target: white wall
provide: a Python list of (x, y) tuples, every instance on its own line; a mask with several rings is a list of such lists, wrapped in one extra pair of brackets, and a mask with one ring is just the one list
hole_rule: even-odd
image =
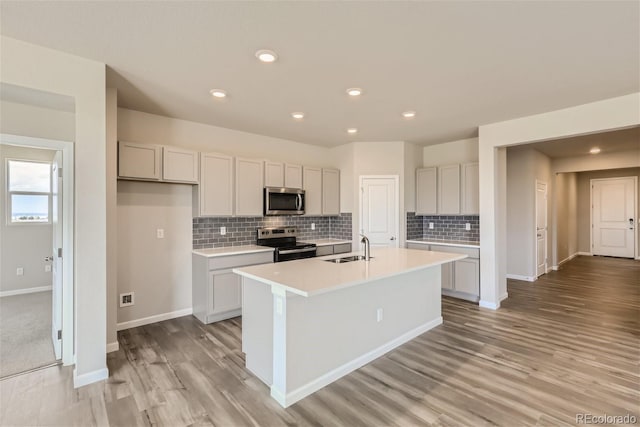
[(553, 260), (554, 267), (572, 257), (578, 252), (577, 209), (577, 177), (576, 173), (558, 173), (555, 178), (555, 210), (554, 215), (556, 228), (555, 229), (555, 240)]
[[(51, 264), (44, 261), (45, 257), (52, 255), (52, 224), (22, 224), (8, 225), (7, 209), (0, 209), (0, 253), (2, 254), (0, 262), (0, 292), (15, 291), (22, 291), (32, 288), (51, 286), (52, 272), (45, 272), (45, 265)], [(0, 144), (0, 200), (3, 208), (7, 200), (6, 171), (6, 159), (52, 161), (55, 151), (20, 147)], [(16, 270), (19, 266), (24, 269), (24, 276), (16, 276)]]
[(118, 249), (117, 244), (118, 240), (117, 233), (117, 119), (117, 89), (107, 88), (106, 93), (106, 157), (107, 179), (106, 186), (107, 208), (107, 240), (106, 244), (107, 262), (106, 278), (107, 282), (107, 335), (106, 339), (108, 351), (115, 351), (118, 347), (116, 323), (117, 325), (117, 307), (118, 303), (117, 284), (117, 277), (118, 269), (117, 263)]
[(0, 82), (73, 97), (75, 101), (75, 213), (75, 339), (76, 365), (74, 380), (76, 385), (99, 380), (108, 375), (106, 364), (106, 196), (105, 95), (105, 65), (97, 62), (20, 41), (3, 36), (0, 40), (2, 59), (0, 66)]
[(6, 101), (0, 101), (0, 133), (34, 137), (67, 141), (73, 141), (75, 136), (75, 115), (73, 113)]
[(423, 164), (425, 167), (461, 163), (478, 162), (478, 138), (471, 138), (469, 139), (459, 140), (435, 145), (425, 146), (423, 150)]

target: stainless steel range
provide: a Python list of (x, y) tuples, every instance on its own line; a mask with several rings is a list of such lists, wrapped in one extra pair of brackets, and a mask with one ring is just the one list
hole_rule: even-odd
[(274, 255), (274, 262), (279, 262), (312, 257), (316, 257), (316, 245), (312, 243), (297, 243), (298, 231), (296, 227), (278, 227), (274, 228), (257, 228), (257, 244), (263, 246), (267, 246), (275, 248)]

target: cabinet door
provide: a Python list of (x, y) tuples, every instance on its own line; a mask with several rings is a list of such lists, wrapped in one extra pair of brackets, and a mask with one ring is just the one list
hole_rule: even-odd
[(288, 188), (292, 188), (301, 189), (303, 188), (302, 169), (302, 165), (285, 164), (284, 168), (285, 172), (284, 177), (284, 186)]
[(437, 213), (437, 168), (435, 167), (416, 169), (416, 215), (432, 215)]
[(233, 215), (233, 157), (222, 154), (214, 153), (202, 153), (200, 161), (200, 182), (198, 190), (199, 192), (199, 216), (229, 216)]
[(479, 259), (470, 259), (468, 258), (454, 262), (454, 282), (455, 280), (454, 289), (457, 291), (475, 295), (479, 295)]
[(192, 183), (198, 183), (198, 153), (193, 151), (164, 146), (162, 150), (163, 152), (163, 166), (162, 170), (163, 180), (168, 181)]
[(460, 214), (460, 167), (459, 163), (454, 165), (444, 166), (438, 167), (438, 214)]
[(441, 284), (443, 289), (454, 289), (454, 272), (453, 263), (449, 262), (449, 263), (442, 264), (441, 269)]
[(124, 178), (129, 178), (147, 180), (161, 180), (161, 167), (162, 147), (158, 145), (131, 143), (120, 141), (118, 145), (118, 176)]
[(310, 216), (320, 216), (322, 213), (322, 168), (305, 167), (303, 169), (303, 188), (305, 191), (305, 215)]
[(235, 214), (238, 216), (263, 216), (263, 161), (254, 159), (236, 158), (236, 178), (235, 182), (236, 188), (236, 210)]
[(340, 215), (340, 171), (335, 169), (322, 169), (322, 215)]
[(241, 308), (241, 277), (233, 273), (231, 269), (212, 271), (209, 273), (210, 293), (210, 305), (209, 314), (217, 314)]
[(461, 200), (462, 204), (461, 209), (461, 214), (472, 214), (476, 215), (479, 214), (479, 164), (477, 163), (462, 164), (461, 191)]
[(285, 186), (284, 181), (284, 164), (278, 162), (264, 161), (264, 175), (265, 177), (264, 186), (269, 187), (278, 187), (280, 188)]

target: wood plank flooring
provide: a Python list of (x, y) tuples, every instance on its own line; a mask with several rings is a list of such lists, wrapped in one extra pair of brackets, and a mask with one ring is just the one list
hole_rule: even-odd
[(450, 298), (443, 299), (444, 324), (428, 332), (285, 410), (269, 397), (269, 389), (244, 368), (244, 356), (240, 349), (241, 318), (204, 326), (190, 316), (119, 332), (120, 350), (107, 356), (111, 376), (107, 381), (73, 390), (71, 368), (54, 367), (0, 382), (0, 424), (4, 426), (20, 425), (203, 426), (391, 426), (576, 425), (576, 413), (619, 415), (633, 414), (640, 419), (640, 261), (580, 256), (534, 283), (508, 281), (509, 298), (498, 311), (481, 309), (476, 305)]

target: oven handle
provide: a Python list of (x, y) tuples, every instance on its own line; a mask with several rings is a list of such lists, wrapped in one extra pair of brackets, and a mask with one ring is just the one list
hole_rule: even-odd
[(312, 248), (298, 249), (286, 250), (282, 251), (278, 251), (278, 254), (284, 255), (288, 254), (299, 253), (316, 251), (316, 247), (310, 247)]

